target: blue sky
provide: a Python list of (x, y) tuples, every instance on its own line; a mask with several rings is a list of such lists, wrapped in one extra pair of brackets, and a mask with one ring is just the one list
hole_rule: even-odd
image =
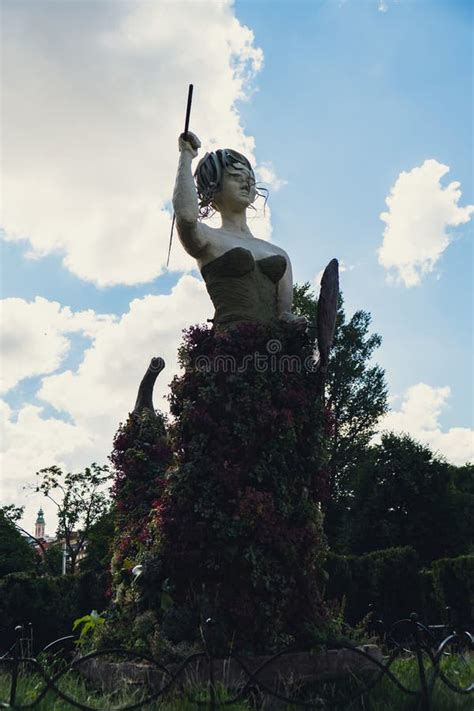
[(40, 467), (55, 463), (72, 468), (106, 460), (114, 430), (133, 404), (136, 385), (151, 355), (164, 354), (168, 367), (157, 388), (156, 406), (165, 407), (166, 384), (177, 369), (175, 354), (182, 327), (213, 315), (199, 276), (176, 240), (169, 272), (164, 267), (170, 223), (169, 207), (188, 82), (196, 84), (191, 127), (201, 138), (204, 149), (225, 145), (248, 153), (271, 190), (268, 208), (249, 223), (257, 236), (270, 238), (289, 252), (296, 281), (316, 283), (320, 271), (334, 255), (342, 261), (341, 283), (349, 316), (355, 309), (367, 309), (384, 341), (375, 359), (386, 369), (393, 409), (382, 426), (411, 433), (457, 464), (472, 458), (473, 375), (472, 370), (473, 281), (472, 222), (472, 3), (453, 0), (356, 0), (172, 3), (101, 3), (7, 2), (4, 6), (3, 136), (5, 159), (3, 173), (2, 259), (4, 354), (2, 500), (25, 503), (28, 523), (41, 502), (23, 489)]
[(434, 158), (451, 168), (447, 180), (460, 180), (464, 204), (472, 201), (472, 4), (467, 2), (387, 2), (387, 12), (377, 11), (378, 2), (312, 3), (236, 3), (238, 17), (252, 28), (265, 56), (265, 66), (259, 78), (257, 94), (241, 110), (245, 125), (257, 136), (259, 157), (272, 159), (277, 173), (289, 182), (272, 202), (275, 241), (280, 234), (291, 254), (297, 239), (315, 256), (310, 260), (302, 249), (294, 261), (298, 280), (312, 280), (315, 261), (338, 256), (355, 269), (342, 275), (342, 287), (349, 306), (371, 311), (375, 328), (384, 336), (384, 348), (378, 355), (387, 369), (393, 391), (399, 392), (413, 381), (423, 380), (439, 385), (449, 382), (453, 390), (450, 410), (443, 413), (444, 424), (468, 423), (472, 415), (472, 325), (473, 321), (472, 250), (472, 223), (455, 229), (455, 241), (420, 287), (408, 289), (386, 285), (386, 273), (376, 263), (383, 225), (379, 219), (388, 190), (400, 172), (422, 164), (425, 159)]

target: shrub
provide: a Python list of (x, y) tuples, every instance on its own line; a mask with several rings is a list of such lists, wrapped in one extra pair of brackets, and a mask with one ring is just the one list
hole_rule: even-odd
[(42, 577), (29, 573), (14, 573), (4, 577), (0, 582), (1, 649), (6, 649), (14, 642), (14, 628), (18, 625), (26, 625), (31, 622), (33, 626), (35, 651), (41, 650), (46, 644), (58, 638), (71, 634), (73, 621), (94, 609), (103, 609), (106, 603), (105, 594), (105, 577), (90, 574), (56, 577), (46, 576)]
[(325, 597), (329, 600), (345, 600), (346, 619), (351, 624), (356, 624), (366, 615), (371, 604), (379, 617), (389, 624), (406, 617), (413, 611), (418, 612), (422, 621), (428, 624), (450, 622), (445, 608), (450, 606), (457, 629), (469, 629), (474, 621), (474, 555), (468, 555), (434, 561), (432, 567), (419, 570), (417, 554), (411, 546), (377, 551), (362, 556), (329, 554), (326, 563), (327, 580)]
[(35, 551), (0, 509), (0, 577), (13, 573), (33, 570), (35, 566)]
[(434, 623), (438, 624), (446, 620), (446, 611), (441, 608), (435, 592), (433, 570), (430, 568), (424, 568), (419, 571), (418, 582), (419, 580), (420, 606), (418, 611), (421, 617), (421, 621), (425, 623)]
[(434, 590), (439, 607), (443, 609), (448, 605), (453, 611), (456, 625), (461, 629), (469, 629), (474, 622), (474, 555), (466, 555), (453, 558), (446, 558), (435, 561), (432, 565)]
[(418, 575), (418, 558), (414, 549), (408, 546), (377, 551), (361, 556), (350, 555), (346, 556), (329, 553), (326, 563), (328, 578), (326, 588), (326, 598), (330, 600), (345, 597), (346, 603), (346, 619), (351, 624), (356, 624), (366, 615), (371, 604), (377, 615), (382, 617), (388, 624), (409, 615), (413, 610), (420, 610), (421, 601)]

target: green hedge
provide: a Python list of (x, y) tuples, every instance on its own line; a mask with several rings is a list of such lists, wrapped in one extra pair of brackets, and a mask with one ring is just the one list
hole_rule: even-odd
[(445, 608), (441, 607), (435, 593), (433, 571), (431, 568), (425, 568), (420, 570), (418, 578), (419, 583), (420, 601), (420, 607), (416, 610), (419, 614), (422, 622), (429, 624), (437, 624), (448, 623), (448, 617)]
[[(388, 624), (404, 617), (415, 609), (428, 624), (446, 621), (445, 607), (452, 607), (459, 629), (471, 629), (474, 621), (474, 554), (435, 561), (430, 569), (419, 571), (416, 552), (410, 547), (383, 550), (360, 556), (329, 554), (326, 564), (327, 573), (326, 596), (328, 600), (346, 598), (346, 620), (354, 625), (366, 616), (370, 602)], [(31, 573), (11, 573), (0, 580), (0, 652), (6, 650), (14, 641), (14, 627), (19, 624), (34, 624), (35, 649), (39, 650), (49, 642), (71, 633), (72, 621), (94, 609), (101, 610), (107, 606), (106, 593), (107, 578), (105, 574), (87, 573), (75, 576), (53, 577), (39, 577)]]
[(39, 651), (48, 643), (71, 633), (74, 619), (88, 613), (93, 609), (101, 610), (105, 608), (107, 601), (105, 595), (106, 577), (95, 574), (87, 573), (80, 575), (55, 577), (47, 576), (39, 577), (33, 573), (11, 573), (0, 580), (0, 652), (8, 648), (14, 642), (14, 629), (16, 625), (27, 625), (30, 621), (33, 625), (35, 651)]
[(448, 606), (452, 609), (455, 623), (459, 630), (464, 629), (472, 629), (474, 622), (474, 555), (465, 555), (454, 558), (446, 558), (433, 562), (432, 566), (433, 586), (438, 606), (443, 610)]
[(430, 569), (419, 570), (419, 561), (415, 550), (409, 546), (378, 551), (361, 556), (329, 554), (326, 563), (328, 578), (326, 586), (326, 600), (346, 600), (345, 617), (350, 624), (357, 624), (367, 613), (372, 603), (377, 615), (389, 624), (406, 617), (413, 611), (417, 611), (423, 621), (430, 624), (449, 622), (445, 607), (450, 606), (459, 629), (471, 629), (474, 621), (474, 554), (434, 561)]
[(356, 624), (368, 613), (371, 603), (379, 616), (389, 623), (408, 616), (412, 611), (420, 609), (420, 594), (418, 577), (419, 563), (416, 551), (410, 547), (398, 547), (374, 552), (361, 556), (350, 555), (346, 556), (330, 553), (326, 563), (326, 571), (328, 575), (326, 590), (326, 599), (341, 599), (344, 595), (346, 602), (346, 619), (351, 624)]

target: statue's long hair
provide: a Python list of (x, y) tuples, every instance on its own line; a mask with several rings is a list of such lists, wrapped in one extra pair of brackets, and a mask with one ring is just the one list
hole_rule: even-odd
[[(214, 201), (215, 195), (221, 191), (224, 172), (230, 168), (235, 168), (236, 164), (241, 164), (248, 168), (255, 181), (254, 173), (251, 165), (247, 158), (242, 154), (232, 149), (219, 149), (214, 152), (206, 153), (204, 157), (199, 162), (194, 175), (197, 187), (200, 215), (201, 219), (208, 218), (212, 216), (215, 212)], [(265, 198), (265, 205), (268, 195), (268, 190), (262, 186), (256, 185), (257, 195)]]

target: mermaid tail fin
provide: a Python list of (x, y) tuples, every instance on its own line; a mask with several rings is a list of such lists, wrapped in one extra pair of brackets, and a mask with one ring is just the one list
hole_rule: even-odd
[(139, 386), (136, 402), (134, 407), (133, 414), (140, 415), (144, 409), (148, 409), (153, 413), (155, 412), (153, 402), (153, 390), (156, 379), (160, 372), (164, 369), (165, 365), (163, 358), (159, 357), (152, 358), (149, 366)]
[(336, 321), (339, 293), (339, 271), (337, 259), (332, 259), (325, 269), (321, 281), (321, 287), (318, 301), (317, 316), (317, 335), (320, 363), (320, 368), (324, 373), (327, 368), (330, 350), (333, 341)]

